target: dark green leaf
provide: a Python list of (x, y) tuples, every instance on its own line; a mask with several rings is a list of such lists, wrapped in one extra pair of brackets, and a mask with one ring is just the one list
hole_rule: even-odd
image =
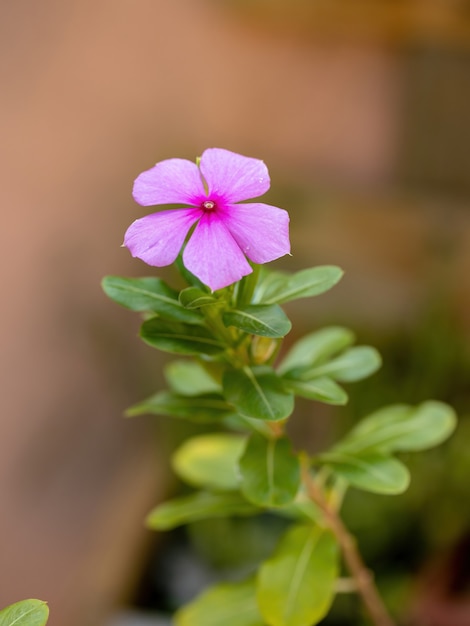
[(316, 525), (296, 525), (290, 529), (282, 539), (273, 557), (262, 565), (259, 573), (257, 598), (262, 615), (270, 626), (314, 626), (327, 614), (334, 597), (334, 586), (338, 573), (338, 549), (336, 541), (331, 532)]
[(216, 433), (193, 437), (181, 445), (172, 457), (172, 464), (175, 471), (182, 479), (196, 487), (219, 490), (231, 490), (238, 489), (240, 478), (238, 470), (238, 460), (244, 450), (246, 442), (246, 437), (230, 434)]
[(264, 284), (263, 291), (257, 292), (261, 298), (259, 302), (265, 304), (280, 304), (294, 300), (318, 295), (325, 292), (331, 288), (341, 279), (343, 272), (341, 269), (335, 266), (321, 266), (303, 270), (291, 275), (285, 275), (281, 280), (281, 275), (277, 274), (273, 280)]
[(217, 339), (212, 334), (209, 330), (201, 326), (196, 326), (178, 323), (172, 323), (156, 318), (152, 318), (143, 323), (141, 330), (141, 337), (146, 343), (163, 351), (172, 353), (194, 355), (203, 354), (212, 355), (220, 353), (224, 350), (224, 345)]
[(451, 435), (456, 426), (456, 416), (452, 408), (443, 403), (435, 401), (429, 401), (415, 407), (407, 405), (394, 405), (383, 408), (364, 418), (334, 449), (339, 451), (350, 452), (366, 450), (377, 450), (382, 452), (415, 451), (423, 450), (432, 447), (441, 443)]
[(320, 377), (327, 376), (341, 382), (355, 382), (373, 374), (381, 366), (381, 358), (376, 349), (368, 346), (357, 346), (349, 349), (339, 356), (323, 364), (304, 370), (301, 375), (302, 379), (307, 380)]
[(301, 368), (312, 367), (323, 363), (354, 343), (355, 336), (348, 328), (334, 327), (327, 327), (311, 333), (303, 337), (293, 345), (279, 366), (279, 372), (284, 374), (297, 368)]
[(201, 323), (202, 317), (198, 312), (186, 310), (180, 303), (178, 299), (178, 292), (171, 288), (162, 280), (154, 277), (134, 278), (123, 278), (115, 276), (106, 276), (102, 282), (103, 290), (112, 300), (129, 309), (142, 312), (149, 311), (158, 313), (162, 317), (169, 320), (174, 320), (189, 323)]
[(181, 395), (190, 396), (198, 395), (208, 393), (216, 393), (221, 391), (221, 387), (215, 381), (201, 364), (195, 361), (185, 360), (178, 360), (172, 362), (165, 366), (164, 373), (167, 381), (172, 390)]
[(190, 287), (183, 290), (179, 295), (179, 300), (182, 305), (187, 309), (196, 309), (204, 306), (216, 304), (218, 301), (215, 297), (206, 291), (203, 290), (196, 287)]
[(174, 621), (176, 626), (263, 626), (264, 622), (259, 611), (256, 599), (256, 591), (254, 579), (237, 583), (223, 583), (210, 588), (176, 613)]
[(252, 305), (223, 313), (223, 321), (226, 326), (233, 326), (247, 333), (265, 337), (276, 338), (284, 337), (290, 331), (292, 326), (290, 321), (282, 309), (277, 305)]
[(201, 423), (219, 421), (231, 413), (234, 413), (232, 407), (226, 402), (222, 396), (212, 393), (195, 396), (183, 396), (172, 392), (162, 391), (157, 393), (145, 400), (131, 407), (126, 412), (126, 416), (131, 417), (146, 414), (153, 414), (186, 419)]
[(49, 612), (47, 604), (42, 601), (34, 599), (30, 599), (17, 602), (7, 607), (0, 611), (0, 626), (45, 626), (48, 620)]
[(334, 471), (352, 485), (360, 489), (371, 492), (392, 495), (404, 492), (409, 485), (410, 477), (407, 468), (398, 460), (390, 456), (376, 452), (352, 454), (334, 451), (321, 456), (322, 460), (332, 467)]
[(336, 383), (331, 379), (326, 377), (305, 381), (299, 380), (285, 379), (284, 384), (285, 388), (297, 395), (308, 399), (315, 400), (334, 405), (343, 405), (347, 403), (348, 397), (345, 391)]
[(167, 530), (202, 519), (219, 517), (251, 515), (258, 513), (259, 509), (245, 500), (241, 495), (235, 492), (224, 493), (198, 492), (197, 493), (165, 502), (152, 510), (146, 519), (146, 525), (153, 530)]
[(178, 256), (175, 262), (175, 265), (181, 275), (188, 285), (194, 286), (199, 288), (204, 291), (207, 287), (193, 274), (185, 267), (182, 258), (182, 251)]
[(245, 450), (239, 461), (239, 465), (241, 476), (241, 490), (248, 500), (261, 506), (270, 507), (282, 506), (293, 501), (300, 487), (300, 466), (298, 457), (293, 454), (290, 442), (287, 438), (267, 439), (257, 434), (252, 434), (248, 442)]
[(246, 367), (242, 370), (227, 370), (223, 379), (224, 394), (228, 402), (232, 403), (240, 414), (245, 417), (274, 421), (285, 419), (292, 413), (294, 406), (294, 395), (282, 389), (282, 382), (272, 369), (267, 367), (258, 367), (251, 369)]

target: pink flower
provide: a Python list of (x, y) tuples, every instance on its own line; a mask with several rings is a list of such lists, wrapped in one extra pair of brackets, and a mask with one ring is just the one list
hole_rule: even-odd
[(237, 203), (266, 193), (270, 186), (269, 174), (262, 160), (246, 157), (223, 149), (211, 148), (203, 153), (198, 165), (188, 160), (174, 158), (157, 163), (153, 168), (139, 175), (134, 183), (133, 197), (141, 205), (181, 204), (186, 207), (160, 211), (137, 220), (126, 231), (124, 243), (133, 256), (141, 259), (150, 265), (160, 267), (174, 263), (192, 226), (196, 225), (183, 252), (183, 260), (185, 267), (213, 290), (226, 287), (253, 271), (246, 258), (257, 264), (268, 262), (290, 253), (288, 226), (290, 218), (285, 210), (262, 203)]

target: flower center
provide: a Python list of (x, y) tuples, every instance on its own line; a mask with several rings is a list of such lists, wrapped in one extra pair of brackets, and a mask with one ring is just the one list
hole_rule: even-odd
[(207, 211), (211, 211), (215, 209), (216, 208), (216, 204), (215, 202), (210, 200), (203, 201), (202, 208)]

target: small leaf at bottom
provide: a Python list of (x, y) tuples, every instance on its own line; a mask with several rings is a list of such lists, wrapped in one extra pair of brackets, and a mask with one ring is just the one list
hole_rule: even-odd
[(262, 615), (270, 626), (314, 626), (327, 614), (334, 596), (334, 584), (338, 574), (338, 550), (336, 541), (332, 533), (316, 525), (296, 525), (290, 529), (282, 539), (273, 557), (262, 565), (259, 573), (257, 598)]
[(255, 584), (253, 579), (237, 583), (227, 583), (219, 584), (207, 590), (178, 612), (175, 617), (175, 626), (265, 626), (257, 605)]

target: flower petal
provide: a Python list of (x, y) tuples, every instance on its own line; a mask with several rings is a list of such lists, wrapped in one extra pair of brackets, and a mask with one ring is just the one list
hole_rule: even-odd
[(216, 213), (206, 213), (202, 217), (187, 244), (183, 253), (183, 261), (187, 269), (213, 290), (221, 289), (237, 281), (247, 274), (251, 273), (252, 269), (239, 247)]
[(221, 215), (223, 222), (244, 253), (255, 263), (266, 263), (290, 253), (289, 228), (289, 216), (286, 210), (261, 203), (248, 203), (227, 206)]
[(224, 149), (212, 148), (204, 151), (200, 163), (200, 169), (208, 186), (209, 196), (223, 199), (229, 203), (255, 198), (265, 193), (270, 188), (270, 180), (267, 168), (264, 163), (260, 160), (243, 156)]
[(145, 206), (176, 203), (180, 204), (199, 205), (206, 196), (199, 169), (196, 164), (184, 159), (173, 158), (159, 162), (152, 168), (140, 174), (134, 182), (133, 196), (137, 203)]
[(173, 263), (179, 254), (187, 234), (192, 225), (200, 218), (202, 211), (195, 209), (176, 209), (163, 211), (146, 216), (133, 222), (125, 233), (124, 244), (129, 250), (133, 256), (139, 258), (148, 264), (153, 266), (162, 267)]

